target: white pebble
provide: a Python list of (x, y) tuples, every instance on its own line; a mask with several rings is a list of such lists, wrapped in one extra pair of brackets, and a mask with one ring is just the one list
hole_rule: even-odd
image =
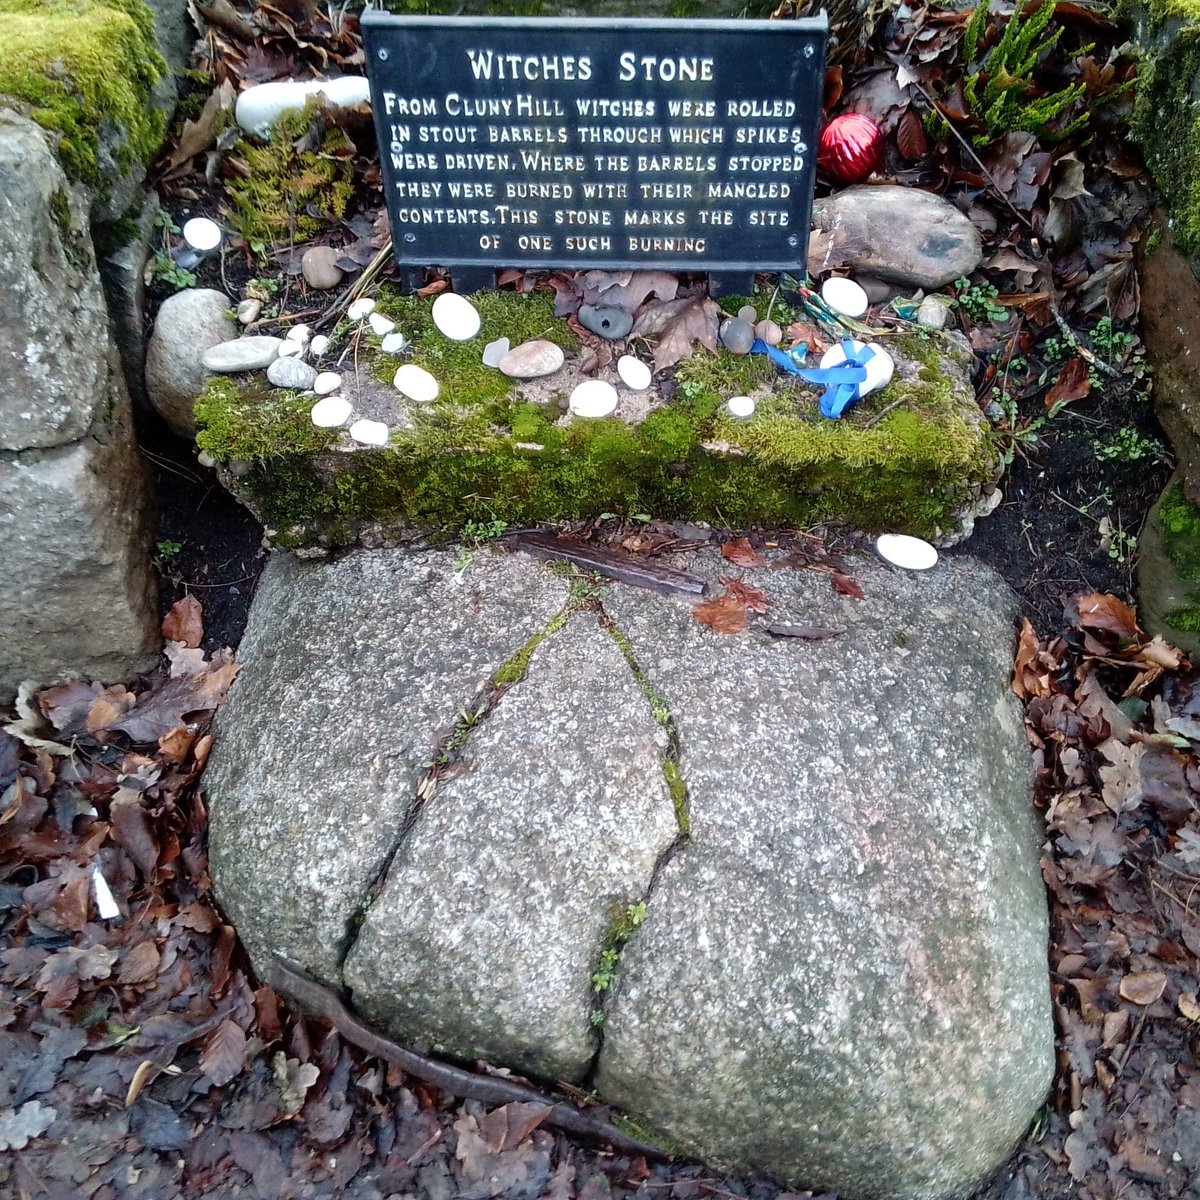
[(464, 297), (452, 292), (443, 292), (435, 300), (432, 307), (432, 318), (435, 325), (442, 334), (453, 341), (468, 341), (478, 333), (481, 326), (481, 317), (472, 303)]
[(394, 387), (414, 402), (427, 403), (437, 398), (440, 390), (437, 380), (425, 369), (410, 363), (401, 366), (396, 372), (394, 378)]
[(361, 321), (367, 318), (375, 309), (375, 300), (363, 297), (353, 302), (348, 308), (346, 314), (351, 321)]
[(931, 544), (921, 539), (907, 535), (885, 534), (877, 538), (876, 548), (881, 557), (891, 564), (910, 570), (925, 570), (934, 566), (938, 560), (938, 552)]
[[(865, 364), (866, 378), (859, 386), (860, 397), (885, 387), (894, 375), (895, 364), (888, 352), (878, 343), (870, 343), (866, 346), (873, 352), (872, 357)], [(837, 343), (825, 352), (819, 363), (821, 370), (837, 366), (847, 361), (841, 347), (841, 343)], [(864, 343), (851, 339), (854, 352), (857, 356), (864, 349)]]
[(368, 318), (368, 322), (375, 333), (381, 337), (389, 333), (395, 329), (395, 322), (378, 312), (372, 312)]
[(355, 422), (350, 426), (349, 433), (352, 439), (364, 445), (382, 446), (387, 444), (389, 435), (388, 426), (384, 423), (363, 419)]
[(289, 329), (285, 336), (285, 340), (295, 341), (303, 345), (308, 343), (310, 336), (310, 327), (306, 324), (297, 324)]
[(613, 385), (601, 380), (588, 380), (576, 386), (569, 399), (570, 412), (579, 417), (592, 419), (605, 417), (614, 412), (618, 404), (618, 395)]
[(255, 85), (240, 93), (235, 108), (235, 118), (240, 128), (264, 138), (268, 136), (274, 124), (283, 113), (302, 109), (309, 98), (320, 92), (329, 104), (339, 107), (352, 107), (370, 103), (370, 89), (366, 77), (350, 75), (324, 81), (314, 80), (282, 80)]
[(182, 235), (187, 245), (193, 250), (204, 253), (214, 250), (222, 243), (222, 232), (219, 226), (212, 220), (203, 217), (191, 218), (183, 225)]
[(500, 362), (509, 351), (511, 347), (510, 338), (504, 337), (487, 344), (483, 351), (481, 360), (483, 365), (493, 368), (498, 368)]
[(639, 359), (631, 355), (623, 355), (617, 362), (617, 372), (621, 379), (630, 390), (641, 391), (649, 387), (652, 379), (651, 369)]
[(850, 279), (839, 277), (831, 277), (823, 283), (821, 290), (821, 299), (835, 312), (853, 318), (861, 317), (867, 312), (869, 305), (868, 297), (860, 285)]
[(729, 399), (726, 404), (726, 408), (729, 415), (736, 420), (745, 420), (752, 417), (756, 409), (756, 403), (752, 398), (744, 396), (736, 396)]
[(325, 335), (315, 335), (309, 344), (310, 352), (314, 358), (318, 358), (323, 355), (328, 347), (330, 339)]
[(381, 343), (382, 351), (389, 354), (399, 354), (406, 350), (409, 344), (408, 340), (404, 334), (399, 332), (392, 332), (383, 336)]
[(285, 338), (278, 351), (278, 357), (299, 356), (303, 355), (305, 347), (301, 342)]
[(103, 919), (112, 919), (120, 916), (120, 909), (107, 882), (98, 865), (93, 866), (92, 875), (98, 915)]
[(198, 464), (205, 468), (210, 468), (214, 467), (216, 461), (210, 453), (206, 451), (200, 451), (197, 456), (197, 460)]
[(260, 315), (262, 308), (262, 301), (252, 298), (240, 300), (236, 310), (237, 319), (242, 324), (247, 326), (253, 323)]
[(341, 375), (335, 372), (320, 372), (316, 377), (312, 385), (312, 390), (318, 395), (323, 396), (335, 391), (340, 387), (342, 381)]
[(332, 428), (342, 426), (351, 414), (351, 404), (342, 397), (338, 396), (326, 396), (314, 404), (311, 409), (311, 417), (313, 425), (323, 428)]

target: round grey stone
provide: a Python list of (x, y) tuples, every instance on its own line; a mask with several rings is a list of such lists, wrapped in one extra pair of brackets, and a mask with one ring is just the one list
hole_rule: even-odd
[(315, 369), (297, 357), (290, 356), (275, 359), (267, 366), (267, 378), (275, 387), (306, 390), (312, 387), (317, 375)]
[(741, 307), (738, 311), (737, 316), (744, 321), (753, 326), (758, 322), (757, 310), (751, 305), (748, 304)]
[(337, 265), (338, 253), (330, 246), (315, 246), (304, 252), (301, 258), (301, 272), (305, 280), (310, 286), (319, 290), (325, 290), (338, 286), (343, 278), (343, 272)]
[(755, 337), (754, 329), (744, 320), (739, 317), (728, 319), (721, 327), (719, 336), (722, 344), (732, 353), (740, 355), (748, 354)]
[(234, 337), (238, 328), (229, 315), (231, 300), (221, 292), (211, 289), (189, 289), (168, 297), (159, 309), (146, 354), (145, 379), (148, 399), (175, 434), (189, 439), (195, 435), (194, 405), (210, 373), (201, 360), (209, 349)]
[(633, 316), (621, 308), (600, 306), (584, 305), (579, 308), (578, 316), (579, 322), (589, 331), (609, 340), (619, 340), (628, 335), (633, 325)]
[(498, 367), (503, 374), (511, 378), (524, 379), (539, 378), (553, 373), (563, 367), (564, 355), (562, 348), (554, 343), (544, 339), (536, 339), (524, 343), (510, 350), (499, 362)]
[(942, 296), (930, 295), (923, 300), (918, 309), (916, 319), (920, 325), (936, 329), (943, 329), (946, 325), (949, 317), (950, 307), (948, 300)]
[(234, 373), (262, 369), (268, 366), (278, 357), (284, 339), (262, 335), (255, 335), (222, 342), (204, 351), (201, 360), (206, 370), (218, 373)]

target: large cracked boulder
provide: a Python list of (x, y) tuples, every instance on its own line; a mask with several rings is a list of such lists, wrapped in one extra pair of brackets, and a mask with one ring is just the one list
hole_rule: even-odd
[[(837, 596), (824, 576), (780, 569), (745, 573), (769, 597), (770, 620), (841, 630), (827, 641), (718, 636), (695, 621), (689, 601), (616, 587), (573, 586), (524, 557), (477, 553), (466, 567), (448, 552), (361, 551), (329, 564), (276, 555), (263, 576), (242, 650), (243, 673), (225, 710), (204, 782), (211, 813), (211, 868), (218, 895), (264, 976), (279, 955), (349, 994), (358, 1011), (392, 1036), (430, 1052), (578, 1082), (716, 1165), (762, 1170), (789, 1184), (836, 1191), (844, 1200), (962, 1197), (1001, 1164), (1043, 1101), (1052, 1076), (1053, 1044), (1046, 960), (1047, 924), (1027, 747), (1011, 691), (1012, 598), (990, 570), (960, 557), (918, 576), (857, 564), (865, 601)], [(707, 552), (685, 564), (715, 584), (730, 564)]]
[(0, 218), (0, 363), (7, 385), (0, 395), (0, 542), (4, 547), (4, 570), (0, 577), (0, 701), (9, 698), (26, 677), (48, 683), (69, 674), (123, 677), (152, 665), (157, 647), (155, 588), (150, 563), (147, 476), (136, 447), (128, 398), (117, 357), (108, 340), (107, 314), (88, 234), (88, 197), (68, 182), (42, 131), (31, 120), (0, 109), (0, 192), (5, 202)]

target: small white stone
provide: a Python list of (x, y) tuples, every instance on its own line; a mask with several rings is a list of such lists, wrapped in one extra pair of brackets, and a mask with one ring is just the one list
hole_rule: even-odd
[(364, 297), (352, 302), (347, 310), (346, 315), (351, 321), (363, 321), (375, 310), (375, 300)]
[(409, 342), (405, 335), (400, 332), (392, 332), (384, 335), (381, 342), (382, 351), (389, 354), (401, 354), (408, 348)]
[(243, 299), (237, 306), (236, 313), (238, 321), (244, 325), (249, 325), (259, 318), (262, 308), (262, 301), (255, 299)]
[(860, 285), (849, 279), (838, 277), (831, 277), (821, 286), (821, 299), (835, 312), (853, 318), (861, 317), (867, 312), (869, 305), (868, 297)]
[(394, 387), (414, 402), (427, 403), (437, 398), (440, 389), (437, 380), (426, 370), (414, 364), (403, 364), (396, 372), (394, 378)]
[(252, 335), (217, 344), (204, 352), (200, 361), (205, 369), (219, 373), (236, 373), (264, 368), (274, 361), (284, 343), (282, 339), (261, 335)]
[(289, 329), (285, 336), (285, 340), (295, 341), (302, 345), (307, 344), (310, 338), (310, 327), (306, 324), (297, 324)]
[(210, 453), (206, 451), (200, 451), (197, 456), (197, 463), (203, 467), (210, 469), (215, 466), (216, 461)]
[(510, 338), (504, 337), (486, 344), (482, 356), (483, 365), (493, 368), (498, 368), (500, 362), (509, 351), (511, 347)]
[(937, 295), (930, 295), (923, 299), (917, 311), (916, 317), (917, 323), (928, 328), (942, 329), (946, 326), (949, 316), (950, 308), (949, 301), (944, 297)]
[(432, 318), (435, 325), (442, 334), (453, 341), (468, 341), (478, 333), (481, 326), (481, 317), (472, 303), (464, 297), (452, 292), (443, 292), (435, 300), (432, 307)]
[(375, 333), (381, 337), (389, 333), (395, 329), (395, 322), (378, 312), (372, 312), (368, 318), (368, 322)]
[(120, 909), (103, 873), (98, 865), (93, 865), (92, 876), (96, 902), (97, 913), (101, 919), (113, 919), (120, 916)]
[(277, 387), (304, 390), (311, 388), (316, 376), (315, 369), (294, 356), (280, 356), (266, 368), (268, 381)]
[(323, 94), (329, 104), (339, 107), (353, 107), (371, 102), (368, 80), (362, 76), (344, 76), (327, 81), (311, 80), (287, 80), (265, 83), (248, 88), (239, 95), (235, 108), (235, 119), (241, 128), (262, 137), (268, 137), (273, 125), (284, 112), (302, 109), (309, 98), (319, 93)]
[[(866, 378), (859, 386), (860, 398), (886, 386), (893, 376), (895, 368), (894, 362), (886, 350), (877, 343), (865, 344), (873, 353), (871, 358), (865, 364)], [(840, 342), (826, 350), (819, 363), (821, 370), (837, 366), (847, 361)], [(853, 350), (857, 357), (864, 348), (864, 344), (851, 338)]]
[(185, 242), (192, 250), (202, 253), (210, 252), (220, 246), (222, 239), (222, 230), (214, 221), (203, 217), (195, 217), (183, 224), (182, 235)]
[(617, 362), (617, 371), (620, 378), (630, 390), (641, 391), (646, 389), (650, 386), (652, 379), (652, 373), (650, 367), (639, 359), (631, 355), (623, 355)]
[(341, 375), (335, 372), (320, 372), (316, 377), (312, 386), (313, 391), (318, 395), (323, 396), (335, 391), (340, 387), (342, 381)]
[(756, 403), (752, 398), (744, 396), (736, 396), (729, 399), (725, 405), (729, 416), (737, 420), (745, 420), (753, 416), (756, 409)]
[(365, 445), (382, 446), (387, 444), (389, 435), (388, 426), (384, 423), (363, 419), (355, 422), (350, 426), (349, 433), (352, 439)]
[(326, 396), (313, 405), (311, 411), (311, 418), (313, 425), (322, 428), (332, 428), (342, 426), (351, 414), (351, 404), (342, 397), (338, 396)]
[(569, 399), (569, 410), (578, 417), (592, 419), (605, 417), (613, 413), (618, 405), (618, 395), (613, 385), (601, 380), (588, 380), (576, 386)]
[(310, 340), (309, 347), (311, 353), (314, 358), (318, 358), (323, 355), (328, 347), (330, 339), (325, 335), (316, 335)]
[(931, 544), (921, 539), (907, 535), (884, 534), (877, 538), (876, 548), (881, 557), (891, 564), (910, 570), (926, 570), (934, 566), (938, 560), (938, 552)]
[(289, 339), (284, 339), (280, 347), (278, 353), (279, 357), (299, 356), (303, 356), (305, 347), (301, 342)]

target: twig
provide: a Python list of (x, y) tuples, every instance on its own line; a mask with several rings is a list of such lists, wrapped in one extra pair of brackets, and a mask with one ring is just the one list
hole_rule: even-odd
[(1087, 362), (1111, 378), (1121, 379), (1121, 371), (1099, 358), (1089, 349), (1081, 345), (1076, 334), (1069, 325), (1055, 301), (1050, 300), (1050, 309), (1061, 332), (1079, 355)]
[(309, 1012), (328, 1021), (344, 1039), (373, 1055), (397, 1066), (407, 1073), (452, 1095), (489, 1104), (530, 1103), (544, 1105), (549, 1109), (544, 1124), (595, 1143), (607, 1144), (620, 1153), (638, 1155), (660, 1162), (670, 1161), (670, 1157), (660, 1149), (630, 1137), (606, 1121), (589, 1117), (569, 1104), (555, 1102), (533, 1088), (499, 1077), (483, 1077), (453, 1066), (428, 1059), (379, 1035), (353, 1016), (334, 992), (277, 956), (272, 971), (272, 985)]
[(393, 251), (393, 243), (390, 238), (359, 276), (336, 303), (331, 306), (316, 324), (317, 329), (323, 327), (333, 321), (370, 287), (383, 272)]
[(890, 412), (908, 401), (909, 397), (902, 397), (889, 404), (882, 410), (876, 414), (863, 424), (861, 428), (866, 429), (870, 428), (876, 424), (885, 416)]

